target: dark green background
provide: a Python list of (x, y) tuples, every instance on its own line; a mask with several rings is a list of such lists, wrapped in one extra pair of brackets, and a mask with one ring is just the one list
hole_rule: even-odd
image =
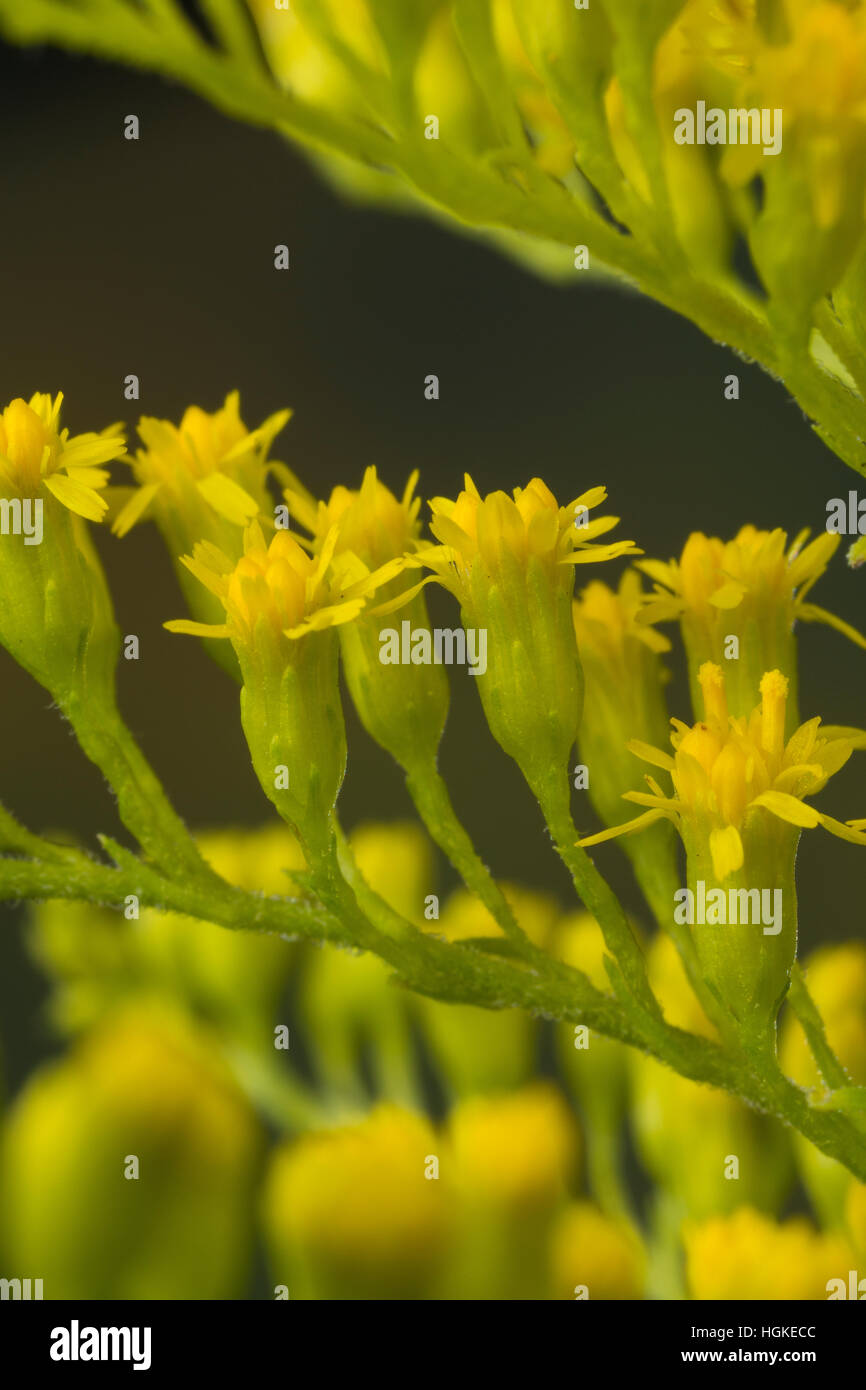
[[(276, 450), (319, 495), (338, 482), (356, 484), (368, 462), (397, 490), (417, 465), (426, 495), (457, 492), (465, 469), (485, 488), (510, 488), (540, 473), (563, 501), (603, 481), (622, 526), (651, 556), (674, 556), (691, 528), (728, 536), (741, 524), (823, 527), (827, 499), (857, 485), (857, 478), (821, 445), (781, 387), (661, 308), (626, 293), (582, 284), (551, 288), (485, 248), (430, 225), (344, 204), (275, 135), (235, 125), (181, 90), (125, 71), (52, 53), (0, 51), (3, 186), (0, 219), (0, 398), (63, 389), (66, 423), (76, 432), (145, 413), (177, 418), (190, 401), (212, 409), (237, 386), (248, 425), (286, 404), (297, 412)], [(100, 536), (122, 630), (140, 634), (141, 661), (120, 664), (121, 707), (183, 815), (194, 825), (260, 822), (270, 810), (249, 768), (237, 718), (237, 692), (191, 640), (165, 634), (160, 623), (184, 612), (178, 588), (154, 529), (144, 525), (122, 543)], [(116, 832), (115, 808), (99, 774), (85, 762), (42, 691), (0, 652), (0, 797), (31, 827)], [(533, 803), (485, 729), (471, 682), (458, 670), (442, 761), (457, 805), (488, 861), (499, 874), (568, 892)], [(800, 874), (803, 945), (861, 930), (864, 853), (816, 831), (803, 836)], [(837, 722), (865, 722), (866, 656), (826, 629), (809, 627), (802, 639), (802, 712)], [(42, 986), (27, 966), (7, 907), (0, 946), (3, 1047), (12, 1084), (51, 1043), (37, 1009)], [(343, 820), (399, 816), (409, 808), (399, 774), (352, 723)], [(866, 627), (865, 576), (849, 573), (840, 557), (815, 594), (816, 601)], [(863, 754), (834, 781), (820, 804), (842, 818), (866, 814)], [(628, 877), (616, 846), (598, 854), (620, 883)], [(731, 370), (741, 375), (740, 402), (723, 400), (722, 379)], [(134, 371), (142, 382), (138, 406), (123, 401), (123, 378)], [(273, 247), (284, 241), (292, 249), (289, 273), (273, 270)], [(441, 400), (425, 402), (422, 382), (430, 371), (441, 377)], [(140, 141), (123, 139), (124, 116), (140, 117)], [(671, 708), (688, 712), (679, 671)]]

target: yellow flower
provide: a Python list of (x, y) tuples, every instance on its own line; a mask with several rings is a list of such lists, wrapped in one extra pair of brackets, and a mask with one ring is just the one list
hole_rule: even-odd
[(201, 542), (182, 563), (219, 601), (225, 615), (224, 623), (212, 624), (182, 619), (165, 624), (171, 631), (231, 641), (239, 663), (243, 685), (241, 709), (243, 727), (258, 779), (267, 795), (313, 856), (333, 847), (331, 815), (344, 775), (346, 756), (345, 731), (338, 684), (338, 650), (332, 629), (357, 617), (372, 592), (403, 569), (402, 559), (372, 573), (350, 552), (334, 557), (337, 529), (332, 527), (318, 556), (311, 557), (286, 530), (277, 530), (268, 544), (257, 521), (244, 531), (244, 553), (236, 563), (210, 541)]
[(548, 567), (600, 561), (638, 552), (632, 540), (601, 545), (596, 544), (596, 538), (617, 526), (619, 518), (603, 516), (590, 521), (587, 514), (607, 498), (604, 487), (592, 488), (562, 508), (541, 478), (533, 478), (526, 488), (514, 488), (513, 500), (500, 490), (482, 498), (468, 473), (463, 490), (455, 501), (439, 497), (431, 500), (431, 531), (443, 545), (424, 552), (424, 560), (434, 568), (441, 581), (462, 600), (474, 574), (482, 570), (489, 583), (506, 579), (513, 565), (527, 569), (533, 560)]
[[(761, 96), (761, 105), (784, 110), (785, 137), (805, 172), (815, 223), (823, 232), (837, 224), (849, 208), (862, 224), (864, 175), (862, 158), (866, 147), (866, 12), (858, 0), (849, 5), (833, 0), (819, 0), (815, 3), (789, 5), (789, 33), (784, 44), (763, 44), (755, 54), (749, 87)], [(750, 175), (756, 160), (730, 158), (723, 162), (723, 173), (729, 166), (739, 180)]]
[(627, 792), (626, 799), (651, 808), (638, 818), (579, 841), (585, 846), (639, 831), (663, 818), (672, 820), (685, 845), (689, 888), (678, 891), (669, 922), (691, 927), (702, 977), (728, 1017), (763, 1046), (771, 1042), (776, 1015), (789, 984), (797, 933), (794, 863), (801, 830), (822, 825), (837, 837), (866, 846), (866, 832), (821, 813), (806, 803), (850, 757), (853, 745), (849, 738), (824, 738), (817, 718), (805, 723), (785, 742), (787, 681), (778, 670), (765, 673), (760, 686), (762, 701), (747, 718), (729, 718), (722, 670), (708, 662), (698, 672), (705, 705), (705, 719), (691, 727), (674, 719), (673, 756), (637, 741), (629, 745), (637, 756), (670, 774), (674, 794), (669, 796), (648, 776), (649, 793)]
[(431, 1158), (442, 1157), (437, 1137), (426, 1119), (391, 1105), (381, 1105), (357, 1124), (307, 1135), (277, 1150), (265, 1187), (263, 1210), (274, 1280), (288, 1285), (290, 1298), (422, 1298), (432, 1296), (451, 1238), (447, 1171), (440, 1178), (426, 1177)]
[[(460, 886), (451, 894), (445, 903), (440, 921), (427, 924), (429, 928), (443, 935), (451, 942), (483, 937), (500, 937), (504, 933), (489, 910), (474, 893)], [(559, 911), (558, 905), (553, 897), (515, 884), (503, 883), (501, 889), (521, 927), (536, 945), (546, 948)]]
[[(16, 1270), (44, 1275), (46, 1299), (228, 1299), (242, 1297), (251, 1251), (250, 1208), (259, 1165), (260, 1131), (255, 1117), (221, 1057), (216, 1038), (167, 1008), (138, 1006), (129, 1008), (91, 1032), (65, 1056), (42, 1069), (21, 1092), (9, 1114), (2, 1140), (3, 1185), (0, 1206), (4, 1254)], [(133, 1157), (138, 1161), (137, 1181), (130, 1170)]]
[(778, 1223), (746, 1206), (729, 1216), (712, 1218), (700, 1223), (688, 1223), (684, 1230), (687, 1283), (695, 1300), (826, 1300), (828, 1279), (846, 1276), (854, 1256), (847, 1243), (834, 1236), (819, 1234), (801, 1217)]
[(705, 719), (691, 728), (676, 719), (671, 740), (674, 756), (633, 740), (630, 746), (639, 758), (669, 772), (675, 792), (671, 798), (649, 777), (652, 793), (627, 792), (625, 799), (653, 808), (630, 822), (579, 841), (584, 846), (637, 831), (663, 817), (673, 820), (682, 834), (690, 825), (708, 835), (713, 869), (719, 881), (741, 868), (744, 862), (744, 839), (754, 827), (765, 824), (765, 812), (796, 829), (823, 826), (839, 838), (866, 846), (866, 833), (853, 822), (842, 823), (805, 804), (804, 798), (818, 793), (849, 758), (854, 746), (849, 738), (822, 738), (820, 717), (804, 723), (786, 743), (784, 733), (788, 681), (778, 670), (765, 673), (760, 686), (762, 701), (748, 719), (728, 717), (723, 672), (711, 663), (705, 663), (698, 674), (705, 705)]
[[(190, 505), (200, 513), (202, 502), (218, 516), (237, 526), (243, 526), (269, 507), (265, 484), (268, 470), (287, 472), (282, 465), (267, 461), (272, 441), (291, 417), (288, 409), (271, 414), (258, 429), (249, 432), (240, 417), (239, 392), (230, 392), (221, 408), (210, 414), (194, 404), (185, 411), (179, 427), (166, 420), (143, 416), (137, 428), (145, 448), (138, 451), (132, 465), (139, 487), (115, 519), (113, 530), (122, 537), (157, 503), (160, 523), (171, 521), (171, 513)], [(205, 537), (205, 530), (199, 535), (184, 538), (186, 545)]]
[[(645, 599), (639, 574), (627, 569), (615, 591), (597, 580), (589, 584), (574, 601), (573, 612), (579, 655), (585, 683), (583, 712), (578, 734), (578, 759), (588, 770), (588, 795), (601, 820), (608, 826), (622, 822), (629, 814), (622, 795), (633, 785), (635, 764), (627, 743), (631, 737), (650, 743), (665, 740), (668, 722), (664, 688), (670, 676), (659, 657), (671, 647), (667, 639), (653, 627), (638, 621)], [(673, 835), (669, 826), (660, 824), (649, 837), (624, 842), (638, 879), (650, 903), (658, 912), (660, 895), (670, 897), (676, 872)]]
[(341, 486), (334, 487), (328, 502), (316, 502), (307, 494), (288, 487), (285, 495), (291, 514), (314, 536), (314, 546), (321, 546), (332, 529), (336, 527), (335, 553), (353, 552), (373, 569), (416, 547), (420, 530), (418, 516), (422, 499), (414, 495), (419, 475), (417, 469), (411, 473), (400, 501), (379, 479), (375, 465), (365, 469), (360, 489), (354, 490)]
[(826, 623), (864, 648), (866, 639), (849, 624), (805, 599), (826, 569), (839, 544), (840, 537), (825, 532), (807, 545), (808, 530), (801, 531), (789, 547), (785, 531), (762, 531), (748, 524), (729, 542), (697, 532), (690, 534), (679, 561), (643, 560), (637, 564), (655, 583), (655, 594), (647, 598), (640, 620), (648, 624), (679, 619), (688, 655), (694, 705), (698, 710), (697, 672), (706, 660), (721, 663), (730, 655), (729, 638), (737, 638), (736, 661), (726, 662), (729, 706), (735, 715), (748, 715), (759, 679), (764, 672), (777, 667), (794, 683), (797, 673), (794, 626), (797, 621)]
[(91, 432), (71, 437), (67, 428), (61, 430), (59, 419), (63, 396), (35, 393), (27, 403), (21, 398), (14, 399), (0, 414), (0, 489), (35, 498), (43, 485), (65, 508), (89, 520), (101, 521), (109, 505), (101, 494), (109, 480), (109, 473), (102, 465), (125, 456), (125, 439), (120, 425), (111, 426), (99, 434)]
[(209, 541), (196, 544), (193, 556), (182, 556), (184, 565), (208, 589), (219, 598), (226, 612), (226, 623), (216, 625), (176, 619), (164, 624), (170, 631), (214, 638), (229, 638), (242, 645), (253, 645), (259, 624), (264, 621), (274, 633), (295, 640), (313, 632), (351, 621), (363, 608), (369, 595), (403, 566), (394, 564), (372, 575), (354, 556), (345, 563), (333, 563), (337, 531), (333, 527), (318, 557), (310, 557), (289, 532), (278, 530), (268, 544), (258, 523), (253, 521), (244, 532), (244, 554), (236, 564)]
[(472, 1097), (459, 1103), (451, 1113), (449, 1124), (457, 1177), (462, 1187), (481, 1196), (485, 1202), (524, 1212), (555, 1204), (573, 1180), (578, 1163), (579, 1137), (575, 1120), (560, 1092), (549, 1082), (537, 1082), (520, 1091), (500, 1097)]
[(643, 1297), (646, 1258), (638, 1239), (624, 1223), (613, 1221), (589, 1202), (580, 1201), (570, 1204), (558, 1217), (553, 1233), (551, 1254), (553, 1297), (557, 1299), (572, 1299), (579, 1295), (592, 1300), (633, 1300)]
[(589, 512), (607, 497), (604, 488), (596, 487), (562, 508), (540, 478), (514, 490), (513, 498), (500, 491), (483, 498), (467, 474), (464, 489), (455, 501), (433, 498), (431, 529), (440, 544), (419, 552), (414, 562), (432, 568), (435, 577), (459, 599), (465, 627), (474, 630), (486, 653), (485, 666), (475, 671), (487, 722), (503, 750), (515, 760), (537, 796), (564, 772), (580, 720), (583, 686), (571, 611), (574, 565), (635, 552), (632, 541), (596, 545), (596, 539), (618, 523), (613, 516), (589, 520)]
[(424, 583), (409, 585), (397, 576), (418, 548), (420, 498), (414, 496), (418, 473), (413, 471), (399, 500), (378, 478), (375, 467), (367, 467), (359, 490), (335, 487), (327, 503), (317, 502), (290, 488), (285, 494), (291, 512), (312, 534), (312, 549), (319, 552), (331, 533), (337, 559), (381, 569), (385, 574), (392, 565), (394, 576), (383, 588), (376, 606), (340, 631), (343, 666), (351, 697), (366, 731), (407, 771), (423, 777), (434, 763), (449, 705), (448, 679), (441, 665), (420, 666), (408, 661), (382, 663), (383, 615), (402, 608), (403, 630), (412, 633), (431, 632), (423, 589)]

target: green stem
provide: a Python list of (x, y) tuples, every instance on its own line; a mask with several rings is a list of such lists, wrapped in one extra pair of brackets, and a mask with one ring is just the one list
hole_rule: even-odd
[(430, 835), (460, 875), (464, 883), (481, 901), (507, 936), (532, 955), (537, 951), (518, 922), (502, 890), (478, 855), (468, 834), (455, 813), (447, 787), (433, 761), (406, 769), (406, 784), (415, 805)]
[(164, 911), (176, 911), (225, 926), (338, 942), (375, 950), (396, 969), (402, 984), (423, 994), (486, 1007), (519, 1007), (571, 1024), (583, 1024), (607, 1036), (643, 1049), (689, 1079), (720, 1087), (796, 1128), (826, 1155), (837, 1159), (862, 1181), (866, 1181), (866, 1140), (843, 1113), (813, 1108), (806, 1094), (770, 1065), (761, 1073), (754, 1060), (725, 1053), (717, 1044), (668, 1025), (648, 1027), (644, 1015), (635, 1019), (615, 1000), (594, 989), (581, 973), (552, 960), (545, 974), (520, 962), (424, 936), (395, 916), (388, 934), (367, 923), (349, 887), (333, 885), (326, 892), (337, 909), (296, 900), (265, 898), (221, 884), (171, 882), (111, 841), (106, 842), (119, 865), (115, 870), (82, 857), (75, 865), (0, 858), (0, 901), (63, 898), (118, 905), (134, 893), (143, 905)]
[(576, 844), (577, 833), (572, 820), (567, 780), (555, 768), (538, 784), (531, 787), (538, 801), (557, 850), (571, 874), (575, 888), (585, 907), (595, 918), (631, 997), (647, 1021), (661, 1021), (661, 1011), (648, 983), (642, 951), (622, 906), (586, 852)]
[(152, 859), (170, 877), (218, 880), (202, 857), (188, 830), (171, 805), (160, 782), (115, 708), (98, 708), (70, 697), (61, 704), (62, 712), (68, 719), (85, 754), (103, 773), (116, 795), (120, 818)]

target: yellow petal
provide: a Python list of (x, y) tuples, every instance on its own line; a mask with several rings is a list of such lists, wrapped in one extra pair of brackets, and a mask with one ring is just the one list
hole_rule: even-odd
[(744, 853), (742, 840), (736, 826), (727, 826), (723, 828), (715, 828), (710, 833), (709, 844), (715, 876), (720, 881), (741, 868), (744, 861)]
[[(857, 829), (857, 821), (850, 824), (844, 824), (827, 815), (819, 814), (819, 818), (821, 825), (836, 837), (861, 846), (866, 846), (866, 832)], [(866, 821), (858, 823), (866, 825)]]
[(232, 479), (220, 472), (215, 472), (197, 480), (196, 485), (198, 491), (218, 514), (233, 524), (245, 527), (259, 512), (259, 505), (251, 495)]
[(364, 609), (364, 599), (354, 599), (347, 602), (319, 609), (308, 616), (301, 624), (289, 629), (284, 629), (284, 635), (291, 639), (298, 639), (310, 632), (322, 630), (351, 621)]
[(820, 815), (815, 809), (788, 793), (770, 790), (760, 795), (749, 803), (749, 809), (756, 806), (763, 807), (790, 824), (804, 828), (815, 828), (821, 820)]
[(709, 601), (714, 607), (727, 610), (737, 607), (741, 602), (746, 591), (744, 586), (734, 581), (729, 581), (723, 585), (709, 596)]
[(593, 835), (579, 839), (576, 843), (583, 848), (596, 845), (609, 840), (638, 832), (665, 817), (665, 812), (658, 809), (653, 809), (631, 820)]
[(163, 626), (171, 632), (210, 638), (227, 638), (231, 635), (228, 626), (207, 624), (184, 619), (166, 621)]
[(847, 726), (821, 725), (821, 734), (830, 741), (844, 740), (849, 742), (854, 750), (866, 750), (866, 731)]
[(627, 746), (629, 750), (642, 760), (667, 771), (672, 771), (675, 766), (674, 759), (668, 754), (640, 740), (629, 740)]
[(835, 629), (847, 637), (857, 645), (866, 649), (866, 638), (851, 625), (824, 609), (812, 604), (797, 603), (796, 608), (796, 616), (804, 621), (821, 622)]
[(58, 472), (43, 479), (46, 487), (62, 504), (75, 513), (89, 520), (100, 522), (108, 508), (106, 500), (92, 489)]
[(136, 489), (132, 496), (116, 517), (112, 527), (113, 533), (122, 538), (130, 531), (145, 514), (151, 502), (161, 487), (161, 483), (151, 483)]

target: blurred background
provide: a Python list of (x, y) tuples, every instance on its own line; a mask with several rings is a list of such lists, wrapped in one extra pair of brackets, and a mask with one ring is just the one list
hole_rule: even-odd
[[(822, 530), (829, 497), (845, 496), (857, 478), (818, 442), (798, 409), (775, 383), (670, 313), (625, 291), (587, 283), (551, 286), (472, 240), (422, 221), (342, 202), (278, 136), (236, 125), (185, 92), (156, 79), (52, 52), (0, 50), (0, 117), (5, 189), (0, 266), (0, 398), (63, 390), (66, 423), (74, 433), (147, 413), (177, 420), (190, 402), (212, 411), (237, 387), (248, 426), (286, 404), (296, 413), (273, 449), (320, 496), (337, 483), (356, 485), (369, 462), (395, 491), (417, 466), (422, 495), (455, 495), (467, 470), (482, 490), (512, 487), (540, 474), (563, 502), (601, 481), (626, 535), (656, 558), (677, 555), (690, 529), (730, 537), (742, 523)], [(249, 766), (237, 716), (237, 691), (193, 642), (168, 635), (160, 625), (185, 609), (156, 529), (143, 524), (122, 542), (98, 535), (122, 631), (140, 635), (141, 660), (120, 664), (120, 707), (186, 821), (194, 827), (259, 826), (269, 809)], [(530, 796), (485, 729), (472, 682), (457, 672), (441, 762), (457, 808), (493, 871), (569, 902), (569, 888)], [(96, 832), (120, 833), (111, 797), (33, 682), (0, 652), (4, 736), (0, 742), (0, 796), (33, 830), (66, 830), (92, 843)], [(4, 906), (0, 939), (0, 1027), (7, 1101), (15, 1097), (40, 1063), (66, 1046), (45, 1007), (50, 987), (27, 944), (24, 912)], [(862, 927), (863, 866), (856, 850), (819, 834), (804, 836), (799, 859), (803, 949), (846, 938)], [(801, 711), (842, 725), (866, 722), (864, 654), (824, 627), (801, 633)], [(348, 712), (350, 756), (341, 805), (346, 826), (410, 815), (402, 779)], [(863, 628), (865, 575), (847, 571), (841, 552), (815, 593), (816, 602)], [(866, 814), (862, 760), (855, 759), (823, 794), (822, 808), (843, 818)], [(598, 854), (637, 913), (641, 905), (615, 845)], [(675, 654), (671, 712), (688, 713), (682, 664)], [(125, 402), (122, 383), (129, 372), (141, 379), (140, 401)], [(731, 371), (740, 377), (740, 400), (725, 401), (722, 380)], [(275, 244), (290, 246), (291, 270), (274, 271)], [(424, 378), (439, 375), (441, 399), (424, 400)], [(122, 138), (127, 114), (140, 118), (140, 140)], [(451, 612), (446, 597), (431, 596), (433, 617)], [(262, 1270), (244, 1289), (269, 1292)], [(454, 884), (440, 865), (440, 892)]]

